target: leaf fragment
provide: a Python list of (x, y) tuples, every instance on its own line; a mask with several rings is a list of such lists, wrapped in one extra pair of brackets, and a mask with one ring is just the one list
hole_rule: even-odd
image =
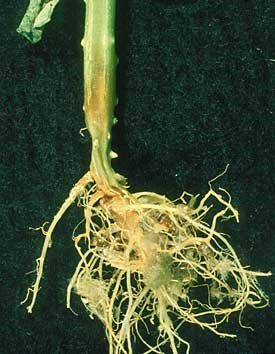
[(39, 42), (41, 40), (44, 28), (46, 24), (50, 21), (54, 10), (59, 1), (60, 0), (30, 0), (30, 2), (26, 12), (18, 28), (17, 27), (17, 32), (27, 38), (30, 42), (35, 43)]

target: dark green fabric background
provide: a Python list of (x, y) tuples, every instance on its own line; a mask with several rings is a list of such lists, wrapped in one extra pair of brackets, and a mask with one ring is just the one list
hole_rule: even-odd
[[(231, 191), (234, 204), (240, 211), (240, 224), (229, 223), (223, 227), (232, 234), (231, 241), (243, 263), (263, 271), (274, 270), (274, 151), (274, 124), (272, 100), (275, 61), (273, 21), (274, 0), (163, 1), (159, 0), (118, 0), (117, 49), (119, 55), (118, 82), (119, 103), (116, 114), (120, 120), (113, 133), (114, 147), (121, 157), (114, 166), (129, 179), (132, 191), (149, 190), (165, 194), (174, 199), (183, 189), (195, 194), (207, 191), (207, 181), (222, 171), (229, 162), (230, 168), (219, 184)], [(35, 265), (43, 240), (39, 233), (29, 230), (29, 226), (35, 227), (52, 218), (73, 184), (89, 167), (90, 141), (88, 136), (82, 138), (78, 132), (84, 125), (82, 109), (82, 50), (79, 44), (83, 34), (84, 4), (81, 0), (61, 0), (52, 21), (46, 30), (42, 42), (34, 47), (14, 32), (28, 4), (28, 0), (1, 1), (0, 12), (0, 118), (1, 140), (0, 144), (1, 208), (0, 308), (1, 312), (0, 353), (69, 353), (107, 354), (107, 345), (101, 325), (98, 320), (90, 321), (75, 297), (75, 309), (79, 314), (78, 318), (65, 308), (66, 286), (77, 262), (71, 239), (72, 230), (81, 217), (81, 211), (73, 206), (55, 232), (53, 248), (49, 251), (41, 290), (33, 315), (28, 315), (19, 303), (25, 295), (26, 288), (34, 279), (34, 273), (26, 275)], [(275, 293), (273, 276), (260, 282), (271, 299), (271, 307), (260, 311), (247, 308), (243, 315), (243, 324), (254, 326), (255, 332), (238, 327), (236, 315), (229, 325), (229, 330), (238, 334), (238, 340), (221, 339), (195, 326), (186, 325), (181, 334), (192, 343), (191, 354), (238, 354), (275, 353), (274, 313)]]

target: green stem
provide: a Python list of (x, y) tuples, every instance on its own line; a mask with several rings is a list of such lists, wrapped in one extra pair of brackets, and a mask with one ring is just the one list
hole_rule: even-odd
[(116, 92), (116, 68), (118, 61), (115, 51), (115, 24), (116, 0), (86, 0), (86, 8), (85, 31), (82, 43), (84, 50), (84, 108), (86, 125), (92, 137), (92, 148), (91, 171), (97, 183), (104, 186), (108, 189), (115, 187), (120, 187), (123, 182), (121, 176), (115, 173), (111, 165), (111, 160), (115, 155), (111, 150), (111, 131), (114, 121), (113, 113), (117, 101)]

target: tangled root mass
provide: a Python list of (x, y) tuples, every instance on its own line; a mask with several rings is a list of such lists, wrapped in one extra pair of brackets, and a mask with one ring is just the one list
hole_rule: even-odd
[[(145, 192), (131, 194), (127, 191), (110, 193), (105, 193), (94, 183), (84, 183), (82, 189), (78, 186), (79, 204), (84, 209), (84, 231), (72, 237), (80, 259), (67, 290), (67, 307), (71, 308), (71, 292), (79, 295), (91, 318), (95, 316), (103, 323), (109, 343), (109, 354), (133, 353), (133, 343), (138, 337), (147, 348), (145, 353), (162, 353), (163, 346), (169, 343), (172, 353), (177, 354), (180, 343), (184, 345), (188, 354), (190, 344), (179, 335), (179, 329), (185, 323), (197, 324), (202, 328), (206, 328), (222, 337), (234, 337), (235, 335), (222, 330), (222, 325), (234, 311), (240, 314), (247, 305), (258, 308), (268, 305), (268, 298), (260, 288), (256, 277), (270, 275), (270, 273), (255, 272), (243, 266), (229, 242), (226, 235), (219, 231), (219, 222), (233, 218), (238, 222), (238, 213), (231, 203), (231, 198), (228, 192), (220, 187), (217, 193), (209, 182), (209, 192), (201, 198), (184, 193), (175, 202), (155, 193)], [(46, 252), (38, 260), (37, 275), (38, 280), (28, 292), (33, 294), (32, 303), (27, 309), (31, 312), (39, 287)], [(153, 342), (148, 334), (151, 326), (158, 329), (158, 335)], [(44, 231), (46, 238), (45, 243), (50, 242), (52, 230)]]

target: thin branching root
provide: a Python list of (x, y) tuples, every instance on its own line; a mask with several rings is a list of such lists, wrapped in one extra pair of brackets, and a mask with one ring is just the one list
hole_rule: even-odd
[[(109, 343), (109, 352), (114, 354), (133, 353), (133, 344), (138, 339), (144, 344), (146, 353), (162, 353), (164, 345), (169, 345), (172, 353), (177, 354), (181, 343), (189, 353), (189, 343), (180, 337), (179, 330), (183, 323), (196, 324), (213, 332), (222, 337), (235, 337), (235, 335), (224, 331), (222, 325), (232, 313), (238, 312), (240, 325), (243, 309), (248, 305), (258, 308), (268, 306), (268, 298), (260, 288), (256, 277), (270, 275), (270, 273), (253, 272), (242, 265), (226, 236), (219, 229), (219, 222), (233, 218), (238, 222), (238, 213), (232, 205), (229, 193), (220, 187), (216, 192), (210, 183), (209, 193), (201, 198), (184, 193), (176, 201), (171, 201), (164, 196), (148, 192), (131, 194), (125, 190), (105, 194), (87, 173), (74, 188), (47, 230), (43, 229), (45, 241), (42, 253), (37, 262), (37, 280), (27, 293), (32, 299), (27, 311), (31, 312), (37, 296), (47, 249), (50, 244), (52, 232), (57, 222), (71, 203), (77, 198), (84, 211), (84, 227), (81, 233), (72, 237), (80, 259), (67, 290), (67, 307), (71, 308), (71, 296), (73, 292), (79, 295), (91, 318), (97, 317), (103, 323)], [(158, 328), (158, 337), (154, 338), (150, 337), (150, 327)]]

